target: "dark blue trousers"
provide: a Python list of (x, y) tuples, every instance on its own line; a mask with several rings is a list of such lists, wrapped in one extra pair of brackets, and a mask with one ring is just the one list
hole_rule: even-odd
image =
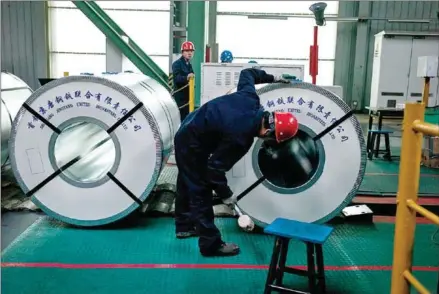
[(205, 179), (205, 173), (207, 166), (207, 156), (204, 156), (189, 146), (181, 145), (185, 143), (181, 134), (177, 133), (175, 140), (175, 155), (178, 168), (177, 191), (175, 206), (175, 218), (176, 232), (184, 232), (195, 228), (199, 238), (199, 247), (201, 252), (207, 253), (215, 251), (221, 246), (222, 242), (221, 235), (214, 222), (213, 201), (213, 196), (212, 189)]

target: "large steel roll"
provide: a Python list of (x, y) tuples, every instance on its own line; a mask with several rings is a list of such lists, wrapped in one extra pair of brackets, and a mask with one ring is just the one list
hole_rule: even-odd
[[(326, 222), (338, 214), (352, 199), (358, 190), (364, 175), (366, 162), (365, 140), (358, 120), (352, 115), (340, 124), (336, 122), (350, 112), (350, 108), (338, 97), (330, 91), (308, 83), (262, 85), (257, 91), (263, 107), (269, 111), (279, 110), (293, 112), (300, 125), (299, 132), (296, 138), (285, 144), (270, 146), (265, 144), (257, 138), (250, 151), (227, 174), (230, 186), (235, 193), (239, 194), (263, 177), (266, 178), (236, 204), (242, 213), (249, 215), (256, 223), (262, 226), (272, 222), (276, 218), (281, 217), (306, 222)], [(319, 139), (313, 140), (316, 136), (333, 124), (338, 124), (334, 129)], [(305, 168), (301, 161), (304, 157), (309, 165)]]
[(9, 143), (12, 168), (20, 186), (45, 213), (68, 223), (84, 226), (92, 226), (110, 223), (122, 218), (138, 208), (149, 196), (172, 150), (173, 137), (180, 123), (180, 118), (178, 108), (168, 91), (154, 80), (141, 74), (123, 73), (114, 75), (94, 76), (72, 76), (50, 82), (33, 93), (20, 110), (13, 126), (11, 138)]
[(7, 72), (1, 72), (1, 165), (2, 171), (7, 165), (8, 167), (9, 160), (8, 141), (11, 133), (12, 123), (22, 105), (29, 97), (32, 93), (31, 88), (26, 83), (16, 76)]

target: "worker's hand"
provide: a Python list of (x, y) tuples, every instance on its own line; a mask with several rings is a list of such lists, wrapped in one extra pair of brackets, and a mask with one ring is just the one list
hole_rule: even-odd
[(226, 186), (221, 186), (217, 187), (214, 191), (215, 193), (220, 199), (224, 204), (228, 204), (233, 202), (233, 193), (231, 190), (229, 186), (225, 185)]
[(187, 80), (189, 80), (189, 79), (194, 77), (194, 74), (193, 73), (189, 73), (187, 77)]
[(223, 199), (222, 200), (223, 203), (230, 206), (231, 205), (232, 205), (236, 204), (237, 200), (236, 196), (234, 195), (231, 196), (231, 197)]
[(283, 74), (279, 76), (276, 76), (274, 80), (275, 82), (286, 83), (297, 82), (301, 80), (297, 80), (296, 76), (295, 76), (288, 74)]

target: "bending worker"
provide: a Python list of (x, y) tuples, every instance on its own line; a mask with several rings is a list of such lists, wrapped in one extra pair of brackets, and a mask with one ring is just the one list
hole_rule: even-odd
[(178, 167), (177, 192), (175, 207), (176, 238), (185, 238), (199, 235), (199, 248), (202, 255), (207, 256), (217, 256), (234, 255), (239, 253), (239, 247), (235, 244), (223, 242), (220, 232), (214, 223), (213, 200), (213, 191), (226, 203), (234, 202), (233, 194), (228, 185), (225, 173), (248, 152), (252, 145), (255, 137), (276, 139), (279, 143), (291, 138), (298, 132), (298, 124), (296, 118), (290, 113), (277, 112), (273, 113), (264, 111), (260, 104), (260, 99), (255, 90), (255, 84), (279, 82), (289, 83), (293, 76), (285, 75), (276, 78), (262, 70), (250, 68), (242, 70), (240, 74), (237, 92), (219, 97), (208, 102), (188, 115), (177, 132), (174, 141), (176, 162)]
[(181, 120), (182, 122), (189, 113), (189, 91), (188, 82), (190, 78), (194, 76), (194, 72), (190, 61), (193, 56), (195, 48), (193, 42), (185, 41), (181, 46), (182, 56), (172, 64), (173, 81), (174, 87), (173, 92), (174, 92), (173, 96), (179, 108)]

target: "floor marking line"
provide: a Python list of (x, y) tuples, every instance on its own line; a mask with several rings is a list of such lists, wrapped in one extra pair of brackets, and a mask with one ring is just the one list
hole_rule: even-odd
[[(268, 269), (268, 265), (235, 264), (141, 264), (143, 263), (135, 264), (79, 264), (61, 263), (39, 262), (30, 263), (20, 262), (1, 262), (1, 268), (50, 268), (73, 269), (232, 269), (255, 270), (264, 270)], [(334, 271), (391, 271), (392, 266), (387, 266), (367, 265), (365, 266), (325, 266), (325, 270)], [(414, 271), (435, 272), (439, 270), (439, 267), (435, 266), (413, 266), (412, 269)], [(306, 269), (306, 265), (294, 265), (293, 268)]]

